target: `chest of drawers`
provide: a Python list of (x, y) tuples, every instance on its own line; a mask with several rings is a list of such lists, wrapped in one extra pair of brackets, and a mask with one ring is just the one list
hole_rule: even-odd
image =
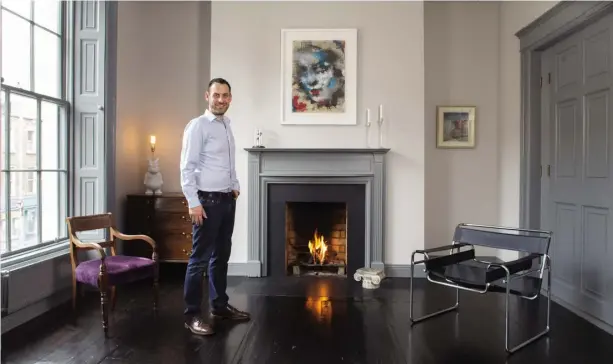
[[(158, 196), (153, 195), (137, 194), (127, 196), (126, 217), (126, 233), (131, 234), (143, 234), (151, 236), (156, 242), (159, 262), (175, 262), (184, 263), (188, 261), (192, 246), (192, 225), (188, 213), (187, 201), (181, 193), (166, 194)], [(124, 244), (124, 254), (129, 255), (150, 257), (150, 250), (146, 245), (131, 242)]]

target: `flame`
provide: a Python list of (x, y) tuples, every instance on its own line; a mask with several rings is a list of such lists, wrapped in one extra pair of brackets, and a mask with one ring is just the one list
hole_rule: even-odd
[(315, 230), (314, 235), (314, 239), (309, 241), (308, 245), (310, 253), (315, 263), (323, 264), (325, 259), (328, 247), (325, 242), (323, 235), (318, 234), (317, 230)]

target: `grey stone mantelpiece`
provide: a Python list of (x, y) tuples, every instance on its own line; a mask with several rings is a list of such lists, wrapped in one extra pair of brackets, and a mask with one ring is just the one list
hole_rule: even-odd
[(366, 206), (365, 227), (366, 234), (365, 259), (364, 266), (383, 269), (385, 190), (385, 156), (389, 149), (351, 148), (315, 148), (311, 149), (297, 148), (244, 148), (249, 153), (248, 176), (248, 263), (247, 275), (251, 277), (267, 276), (267, 251), (268, 247), (267, 216), (267, 197), (268, 185), (276, 183), (313, 184), (343, 183), (365, 185)]

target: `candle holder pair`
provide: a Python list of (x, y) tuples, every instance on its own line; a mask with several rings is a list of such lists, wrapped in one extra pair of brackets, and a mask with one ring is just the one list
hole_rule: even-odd
[(376, 132), (373, 130), (369, 107), (366, 110), (366, 143), (369, 148), (383, 148), (385, 143), (385, 128), (383, 112), (383, 105), (379, 105), (378, 116), (376, 122), (377, 128)]

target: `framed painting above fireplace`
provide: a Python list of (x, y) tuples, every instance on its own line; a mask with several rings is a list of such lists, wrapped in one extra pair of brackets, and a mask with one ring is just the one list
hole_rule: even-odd
[(357, 29), (282, 29), (281, 34), (281, 124), (290, 125), (324, 124), (357, 125)]

